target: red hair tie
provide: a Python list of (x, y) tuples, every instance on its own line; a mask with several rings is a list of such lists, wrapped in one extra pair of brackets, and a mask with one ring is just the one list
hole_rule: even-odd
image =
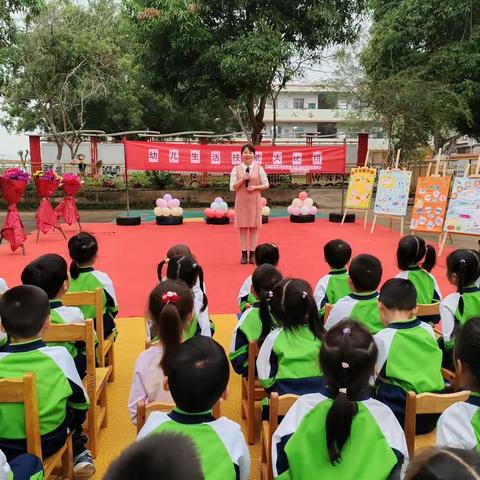
[(173, 303), (175, 304), (179, 301), (179, 297), (177, 293), (176, 292), (168, 291), (168, 292), (162, 295), (162, 302), (165, 304)]

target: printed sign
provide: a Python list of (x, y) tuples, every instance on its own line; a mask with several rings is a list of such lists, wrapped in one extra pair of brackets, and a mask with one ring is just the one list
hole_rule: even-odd
[(407, 211), (409, 192), (412, 172), (399, 170), (381, 170), (379, 176), (374, 208), (374, 213), (380, 215), (405, 216)]
[(346, 209), (368, 209), (370, 208), (374, 184), (376, 176), (376, 169), (367, 167), (359, 167), (351, 170), (347, 192), (346, 203)]
[(480, 179), (471, 179), (467, 177), (456, 177), (454, 183), (445, 221), (445, 230), (450, 232), (459, 233), (480, 235)]

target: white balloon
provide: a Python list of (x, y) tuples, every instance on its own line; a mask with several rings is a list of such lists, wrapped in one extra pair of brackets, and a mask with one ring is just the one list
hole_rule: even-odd
[(163, 209), (162, 207), (162, 211), (161, 215), (163, 216), (167, 216), (166, 217), (170, 216), (171, 212), (170, 208), (166, 207), (164, 207)]
[(162, 215), (162, 212), (163, 208), (161, 207), (155, 207), (153, 211), (155, 216), (157, 216), (157, 217)]
[(300, 210), (301, 215), (308, 215), (310, 210), (310, 207), (306, 206), (302, 206)]
[(225, 202), (223, 201), (219, 203), (218, 211), (219, 210), (224, 212), (228, 211), (228, 204)]
[(183, 214), (183, 209), (180, 207), (175, 207), (171, 209), (171, 215), (175, 217), (179, 217), (180, 216)]
[(266, 206), (262, 207), (262, 215), (265, 216), (269, 216), (270, 214), (270, 207)]
[(312, 207), (313, 205), (313, 199), (309, 198), (306, 198), (303, 202), (303, 206), (305, 206)]
[(211, 208), (215, 210), (217, 209), (217, 204), (216, 202), (212, 202), (210, 205), (210, 209)]
[(292, 202), (292, 204), (291, 205), (295, 207), (300, 207), (298, 208), (302, 207), (302, 200), (301, 200), (297, 198), (295, 198)]

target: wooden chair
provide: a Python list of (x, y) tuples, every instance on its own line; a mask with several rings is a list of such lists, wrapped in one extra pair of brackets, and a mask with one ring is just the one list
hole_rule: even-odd
[(260, 384), (255, 374), (256, 359), (258, 355), (259, 349), (257, 343), (254, 341), (250, 341), (248, 348), (248, 364), (247, 377), (242, 377), (241, 404), (241, 415), (242, 419), (246, 419), (247, 425), (247, 440), (250, 445), (255, 444), (255, 425), (256, 421), (255, 412), (255, 402), (260, 401), (268, 395)]
[(80, 341), (85, 343), (86, 349), (86, 375), (83, 381), (86, 390), (90, 400), (90, 406), (87, 415), (87, 429), (89, 440), (89, 447), (92, 453), (93, 458), (96, 458), (98, 450), (98, 434), (101, 428), (108, 426), (107, 384), (109, 369), (106, 367), (95, 368), (95, 356), (94, 327), (92, 319), (87, 319), (84, 324), (74, 324), (52, 325), (46, 331), (43, 338), (46, 342), (75, 342)]
[(440, 313), (440, 302), (435, 302), (437, 303), (427, 304), (418, 304), (417, 307), (417, 315), (418, 317), (422, 316), (426, 316), (439, 315)]
[[(139, 401), (137, 404), (137, 435), (143, 427), (148, 417), (152, 412), (157, 411), (168, 413), (170, 413), (175, 406), (175, 403), (161, 402), (154, 402), (147, 404), (143, 401)], [(212, 414), (216, 420), (221, 417), (221, 400), (219, 400), (214, 406), (212, 410)]]
[(269, 420), (262, 421), (262, 432), (261, 475), (262, 480), (273, 480), (272, 459), (272, 438), (273, 434), (277, 428), (279, 423), (278, 418), (286, 415), (289, 410), (299, 397), (298, 395), (288, 394), (280, 396), (275, 391), (270, 395), (269, 410)]
[[(96, 321), (95, 325), (98, 341), (97, 355), (99, 366), (102, 368), (108, 368), (109, 372), (108, 381), (113, 383), (115, 376), (115, 356), (114, 352), (115, 334), (111, 333), (105, 340), (104, 336), (103, 313), (103, 293), (101, 288), (97, 288), (94, 292), (68, 292), (61, 298), (65, 306), (95, 306), (95, 318), (103, 321)], [(106, 367), (105, 356), (108, 361), (108, 366)]]
[(435, 430), (430, 433), (422, 435), (415, 435), (416, 427), (416, 416), (420, 414), (440, 414), (451, 405), (457, 402), (467, 400), (470, 393), (468, 390), (462, 392), (443, 394), (428, 393), (416, 394), (413, 392), (407, 392), (405, 416), (405, 433), (410, 459), (414, 458), (417, 442), (417, 450), (435, 445)]
[(333, 305), (327, 303), (325, 306), (324, 319), (324, 323), (325, 325), (327, 321), (333, 307)]
[(0, 403), (23, 403), (24, 407), (26, 443), (28, 453), (35, 455), (42, 460), (45, 478), (48, 479), (57, 465), (61, 463), (62, 469), (62, 475), (64, 479), (74, 480), (73, 467), (72, 433), (68, 435), (65, 443), (57, 452), (50, 457), (43, 460), (41, 442), (39, 413), (35, 375), (32, 373), (26, 373), (23, 378), (11, 379), (0, 379)]

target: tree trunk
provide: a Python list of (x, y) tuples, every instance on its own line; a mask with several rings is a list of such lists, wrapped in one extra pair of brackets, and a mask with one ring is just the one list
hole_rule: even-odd
[(255, 145), (260, 145), (262, 137), (262, 132), (265, 126), (263, 120), (266, 101), (266, 97), (264, 94), (260, 99), (259, 107), (256, 113), (255, 110), (255, 98), (251, 94), (247, 100), (247, 109), (250, 122), (252, 130), (251, 137), (252, 143)]
[(53, 166), (53, 170), (56, 171), (57, 167), (60, 165), (62, 154), (63, 148), (63, 144), (62, 142), (55, 139), (55, 141), (57, 148), (57, 153), (55, 162)]
[(276, 143), (277, 134), (276, 130), (277, 124), (277, 111), (276, 102), (277, 96), (275, 95), (271, 95), (272, 99), (273, 119), (273, 126), (272, 141), (272, 145), (275, 145)]

